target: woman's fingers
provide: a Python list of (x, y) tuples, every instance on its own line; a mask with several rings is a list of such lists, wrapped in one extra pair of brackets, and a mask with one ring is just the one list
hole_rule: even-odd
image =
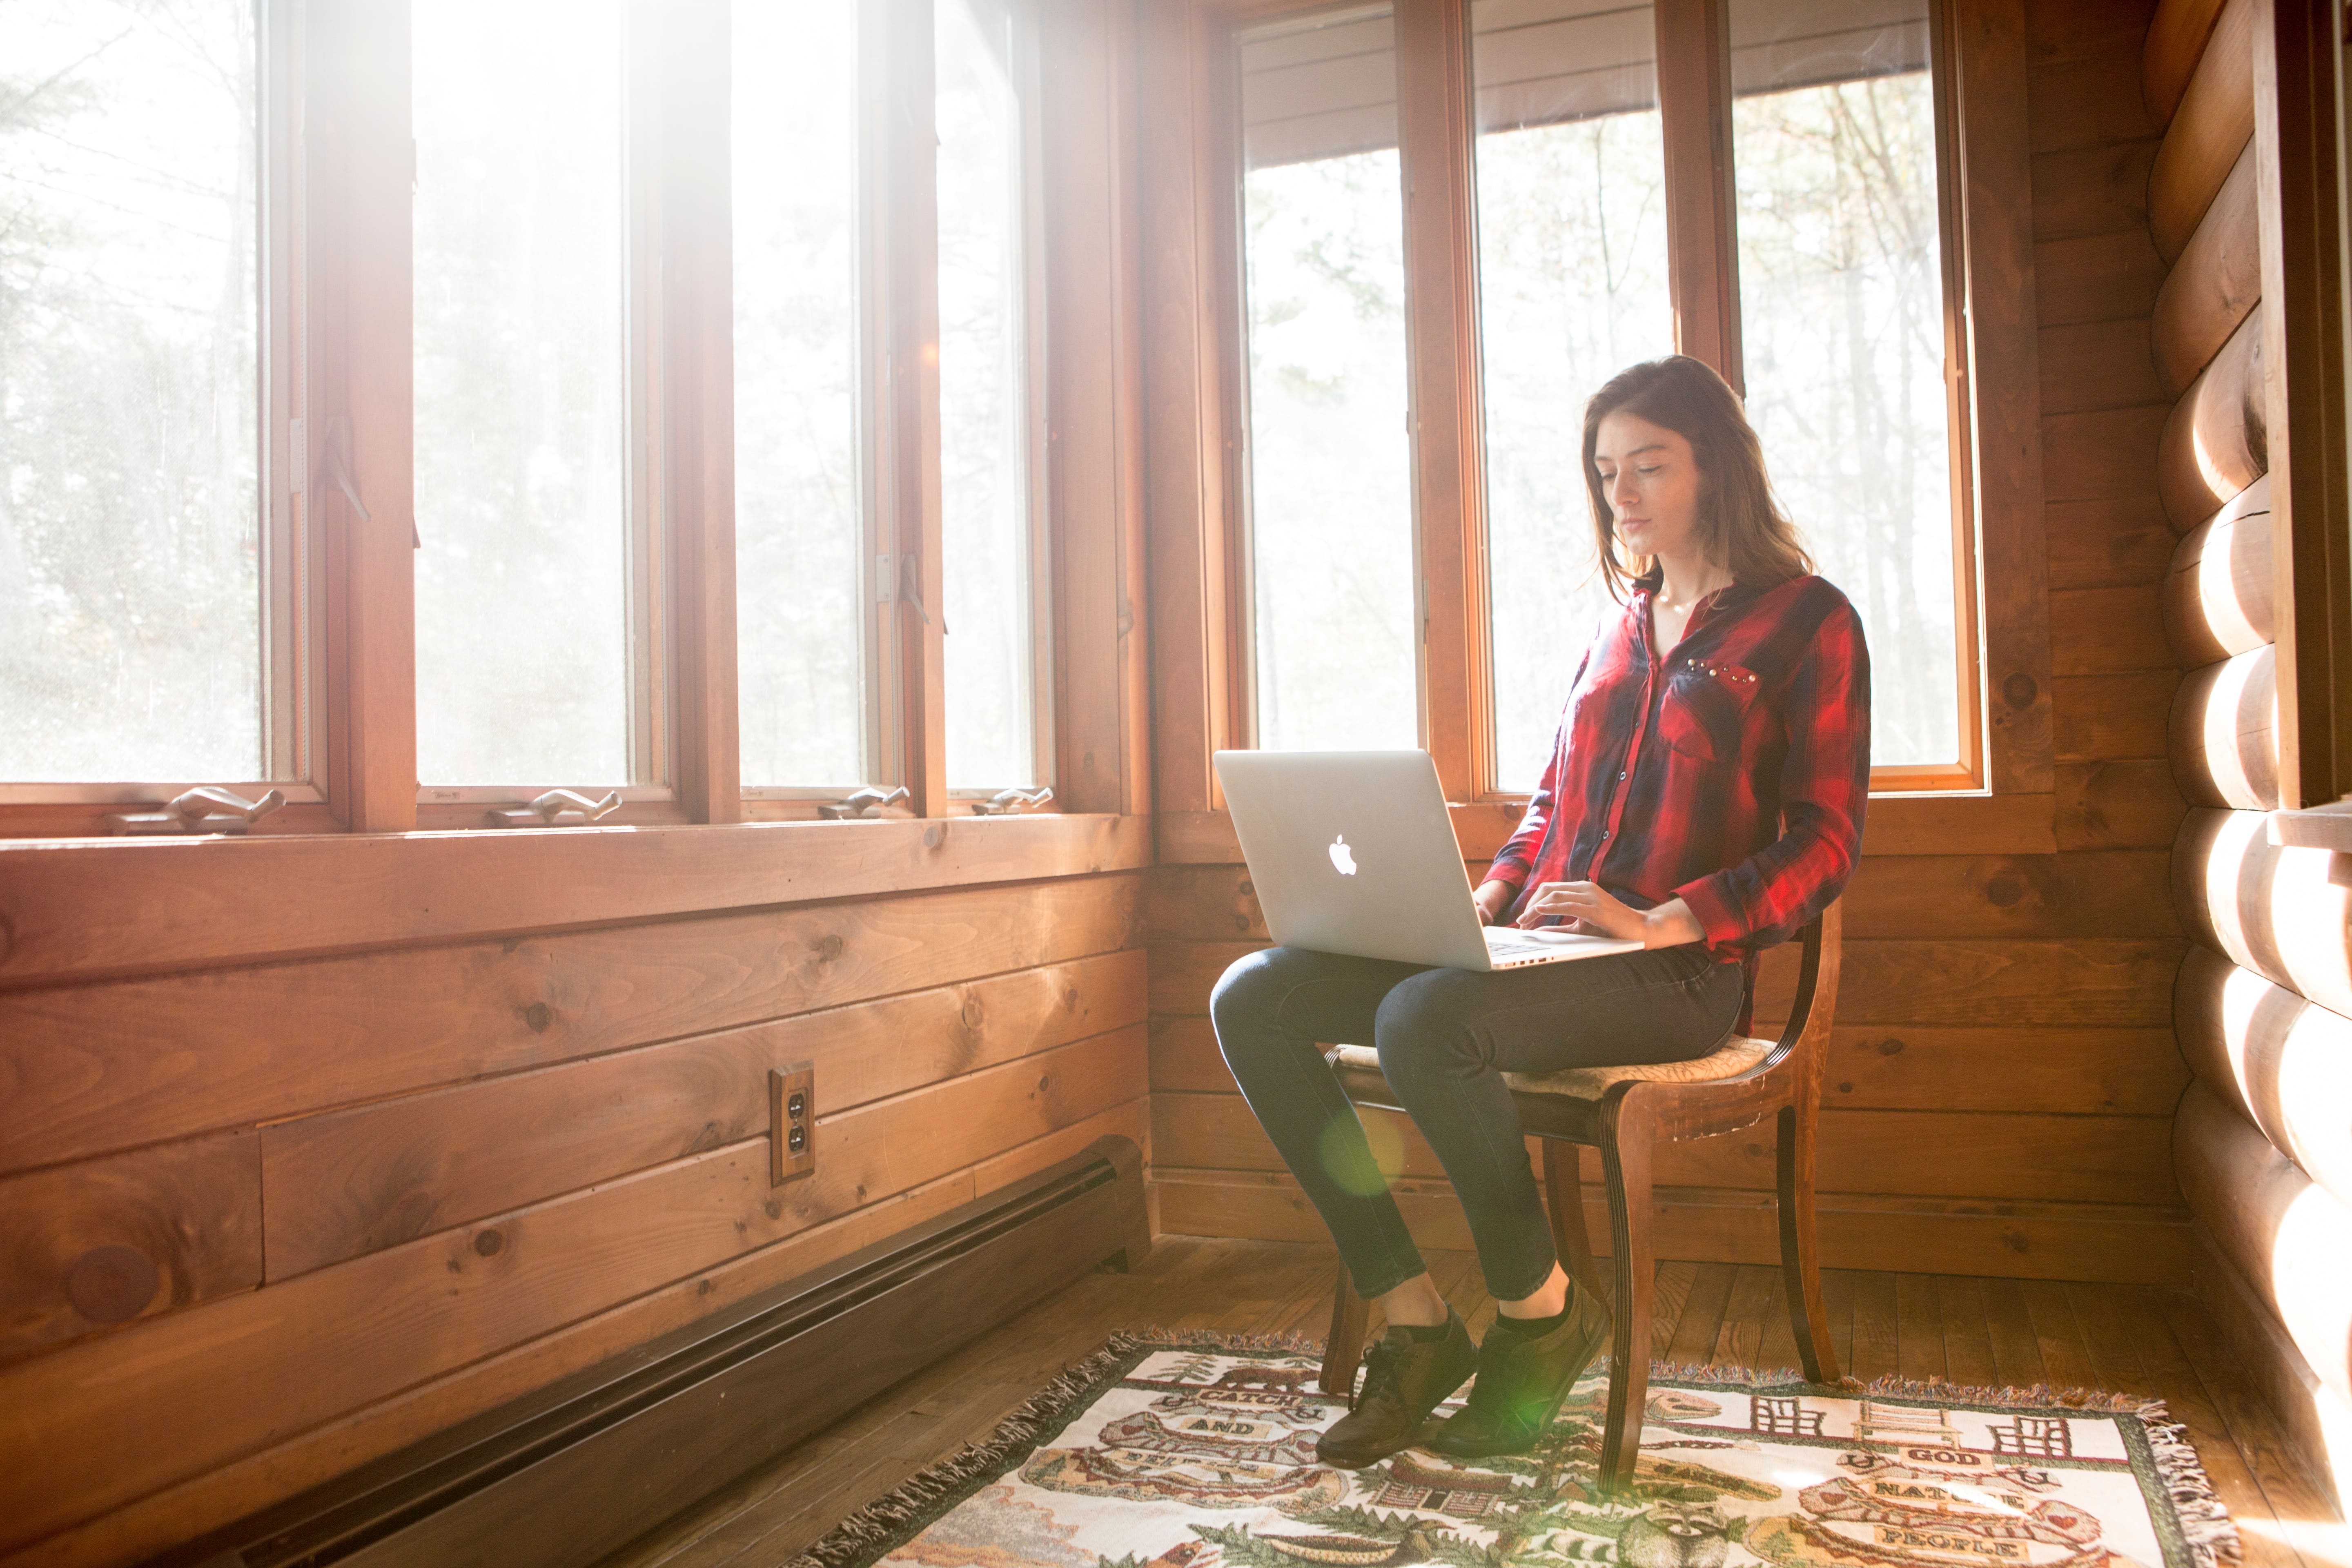
[(1541, 884), (1524, 907), (1517, 923), (1524, 928), (1548, 918), (1568, 917), (1580, 923), (1586, 923), (1586, 917), (1601, 912), (1612, 900), (1595, 884), (1587, 881)]

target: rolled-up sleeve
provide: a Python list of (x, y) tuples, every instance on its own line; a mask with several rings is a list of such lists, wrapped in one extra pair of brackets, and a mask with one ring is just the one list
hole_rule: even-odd
[(1854, 870), (1864, 826), (1870, 771), (1870, 670), (1861, 624), (1851, 605), (1842, 602), (1819, 626), (1790, 682), (1783, 707), (1789, 745), (1780, 777), (1781, 832), (1775, 841), (1739, 863), (1675, 889), (1700, 922), (1709, 949), (1753, 950), (1790, 939), (1837, 898)]

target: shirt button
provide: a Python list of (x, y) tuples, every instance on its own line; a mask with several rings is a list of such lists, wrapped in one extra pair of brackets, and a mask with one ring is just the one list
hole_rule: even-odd
[(1609, 830), (1604, 829), (1600, 836), (1602, 840), (1606, 840), (1610, 836)]
[(1620, 781), (1624, 780), (1627, 776), (1626, 772), (1621, 771), (1617, 776)]

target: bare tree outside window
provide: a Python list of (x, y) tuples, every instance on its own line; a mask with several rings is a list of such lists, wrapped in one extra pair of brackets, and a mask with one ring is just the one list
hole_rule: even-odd
[(0, 779), (45, 782), (241, 781), (264, 777), (260, 491), (257, 51), (251, 0), (14, 0), (0, 10)]
[(1874, 762), (1883, 764), (1957, 763), (1959, 754), (1950, 433), (1945, 387), (1945, 311), (1933, 93), (1924, 0), (1878, 0), (1843, 17), (1849, 30), (1822, 36), (1783, 0), (1741, 0), (1731, 8), (1735, 96), (1733, 120), (1746, 402), (1779, 494), (1802, 530), (1822, 570), (1858, 607), (1873, 651)]
[(1674, 321), (1668, 292), (1662, 128), (1656, 100), (1652, 7), (1570, 0), (1476, 0), (1472, 9), (1477, 120), (1476, 179), (1496, 784), (1507, 791), (1531, 791), (1543, 771), (1579, 660), (1612, 601), (1599, 578), (1581, 457), (1581, 426), (1588, 399), (1617, 370), (1674, 352)]
[(749, 786), (856, 784), (867, 780), (861, 559), (866, 540), (859, 427), (857, 7), (738, 3), (733, 8), (732, 149), (737, 590), (741, 779)]
[(1266, 749), (1409, 748), (1419, 743), (1419, 646), (1405, 333), (1401, 168), (1396, 142), (1391, 20), (1351, 12), (1340, 25), (1275, 27), (1243, 40), (1243, 100), (1248, 166), (1244, 189), (1255, 742)]
[(630, 781), (625, 212), (622, 22), (619, 0), (414, 0), (415, 225), (415, 507), (422, 543), (416, 568), (417, 738), (419, 779), (436, 784), (612, 784)]

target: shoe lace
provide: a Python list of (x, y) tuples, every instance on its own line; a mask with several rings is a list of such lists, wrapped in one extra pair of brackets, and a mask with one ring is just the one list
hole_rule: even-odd
[(1360, 1409), (1378, 1399), (1401, 1404), (1398, 1394), (1402, 1379), (1400, 1372), (1406, 1348), (1390, 1342), (1385, 1337), (1369, 1347), (1364, 1362), (1365, 1371), (1360, 1388), (1349, 1406), (1351, 1411)]

